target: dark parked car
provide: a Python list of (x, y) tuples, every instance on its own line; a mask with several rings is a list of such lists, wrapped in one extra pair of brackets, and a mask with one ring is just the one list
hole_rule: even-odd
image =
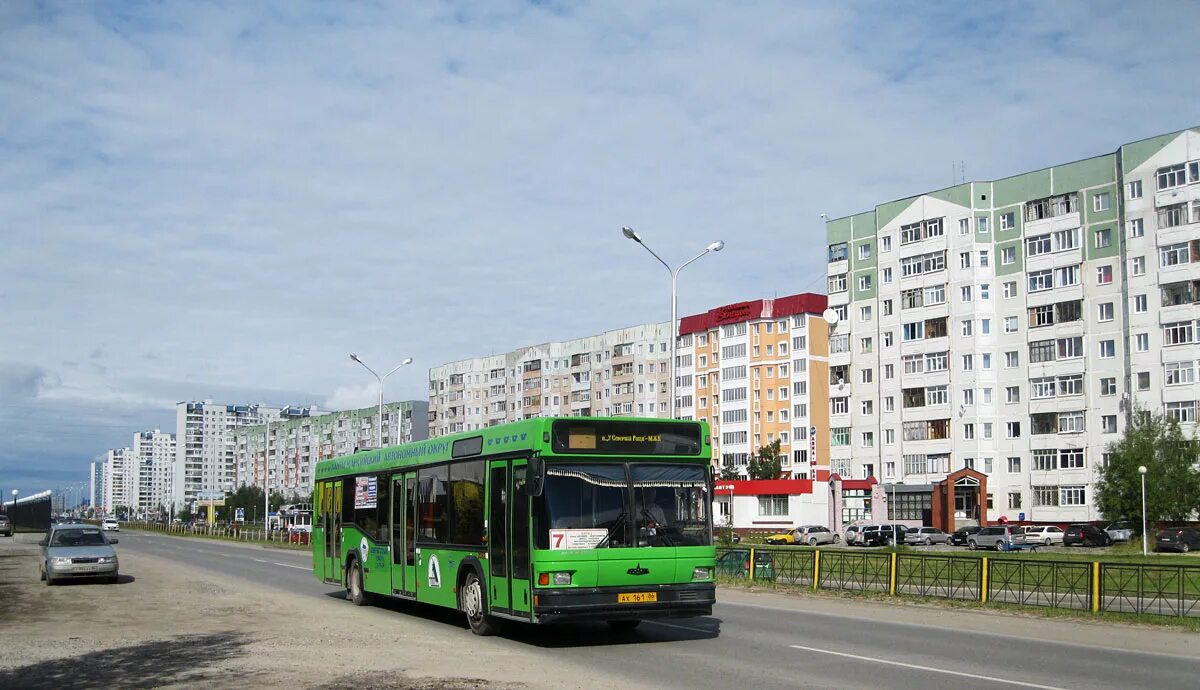
[(968, 544), (968, 540), (970, 536), (978, 532), (982, 529), (979, 525), (974, 525), (958, 529), (951, 534), (949, 543), (953, 545), (964, 546)]
[(898, 523), (890, 524), (866, 525), (861, 531), (858, 543), (867, 546), (891, 545), (895, 543), (903, 544), (909, 527)]
[[(719, 576), (739, 578), (748, 578), (750, 573), (749, 562), (750, 551), (746, 549), (733, 549), (721, 555), (716, 561), (716, 574)], [(755, 571), (754, 576), (755, 580), (773, 581), (776, 577), (772, 553), (768, 551), (758, 551), (755, 555)]]
[(0, 534), (10, 537), (13, 536), (13, 527), (11, 522), (7, 515), (0, 515)]
[(1159, 532), (1155, 540), (1155, 551), (1177, 551), (1186, 553), (1195, 548), (1200, 549), (1200, 530), (1189, 527), (1173, 527)]
[(1063, 546), (1081, 545), (1086, 546), (1110, 546), (1113, 542), (1112, 537), (1105, 531), (1093, 525), (1087, 524), (1077, 524), (1068, 526), (1063, 536)]

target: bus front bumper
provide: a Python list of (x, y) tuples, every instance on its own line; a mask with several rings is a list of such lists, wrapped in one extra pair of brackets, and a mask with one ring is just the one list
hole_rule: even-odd
[[(548, 623), (584, 620), (623, 620), (665, 618), (681, 618), (711, 615), (715, 597), (715, 582), (681, 584), (561, 589), (536, 589), (534, 612), (538, 623)], [(620, 595), (644, 595), (630, 598), (641, 599), (648, 593), (653, 593), (655, 601), (622, 603)]]

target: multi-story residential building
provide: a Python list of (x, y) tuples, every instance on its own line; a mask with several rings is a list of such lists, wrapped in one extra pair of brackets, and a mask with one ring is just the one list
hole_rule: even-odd
[(131, 512), (136, 511), (137, 497), (137, 472), (135, 458), (130, 448), (108, 450), (104, 457), (103, 480), (104, 484), (103, 493), (104, 499), (102, 506), (106, 514), (115, 514), (118, 508), (124, 508)]
[(133, 506), (140, 513), (157, 512), (159, 507), (169, 508), (172, 498), (173, 467), (176, 455), (175, 438), (173, 434), (154, 429), (133, 434), (132, 452), (137, 486), (137, 500)]
[(829, 415), (826, 403), (829, 391), (827, 322), (820, 316), (826, 307), (826, 297), (814, 294), (799, 294), (727, 305), (681, 319), (677, 377), (678, 414), (681, 418), (707, 420), (711, 425), (714, 462), (746, 476), (749, 459), (762, 447), (780, 441), (782, 475), (786, 478), (828, 480)]
[[(378, 406), (335, 412), (319, 412), (311, 408), (284, 408), (278, 421), (235, 429), (232, 434), (235, 460), (235, 485), (264, 486), (264, 465), (266, 469), (266, 484), (272, 492), (279, 492), (289, 497), (308, 494), (313, 486), (316, 463), (321, 460), (348, 454), (377, 446), (380, 416)], [(403, 401), (384, 404), (382, 417), (384, 447), (427, 439), (428, 402), (424, 401)]]
[(236, 479), (236, 465), (234, 457), (233, 431), (241, 427), (261, 424), (267, 419), (279, 419), (281, 409), (255, 405), (237, 405), (215, 404), (210, 400), (202, 401), (181, 402), (177, 404), (176, 449), (172, 482), (172, 514), (185, 506), (190, 506), (203, 494), (220, 494), (234, 490)]
[(670, 324), (666, 322), (629, 327), (579, 339), (524, 347), (508, 353), (456, 361), (429, 369), (430, 400), (429, 436), (437, 436), (540, 416), (619, 416), (664, 417), (669, 415), (668, 378)]
[(106, 505), (105, 494), (105, 478), (104, 474), (106, 462), (104, 454), (89, 463), (89, 481), (88, 485), (89, 497), (89, 506), (97, 510), (101, 510)]
[[(1107, 443), (1118, 439), (1134, 406), (1166, 410), (1188, 425), (1195, 421), (1198, 297), (1200, 275), (1200, 131), (1190, 130), (1123, 145), (1114, 153), (993, 181), (978, 181), (878, 205), (874, 210), (827, 222), (829, 301), (839, 320), (830, 335), (832, 467), (841, 476), (874, 477), (905, 494), (896, 518), (928, 521), (931, 514), (946, 514), (956, 523), (999, 519), (1062, 522), (1100, 519), (1091, 489)], [(950, 476), (957, 491), (938, 494), (931, 485)], [(931, 495), (953, 496), (954, 505), (932, 510)]]

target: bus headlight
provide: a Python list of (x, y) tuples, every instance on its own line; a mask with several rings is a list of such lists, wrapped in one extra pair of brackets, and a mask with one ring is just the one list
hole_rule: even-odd
[(694, 567), (692, 575), (692, 580), (707, 580), (712, 578), (712, 573), (713, 569), (710, 567)]
[(553, 575), (553, 585), (570, 585), (572, 580), (572, 572), (555, 572)]

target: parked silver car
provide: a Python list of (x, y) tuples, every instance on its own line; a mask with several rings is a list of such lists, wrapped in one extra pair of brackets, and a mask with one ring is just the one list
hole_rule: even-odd
[(46, 537), (41, 540), (41, 559), (40, 568), (42, 579), (50, 586), (64, 580), (82, 578), (102, 578), (109, 582), (117, 583), (119, 568), (118, 557), (112, 545), (118, 543), (118, 539), (109, 537), (97, 526), (85, 524), (61, 524), (52, 526)]
[(1135, 531), (1132, 522), (1122, 520), (1113, 523), (1107, 526), (1105, 530), (1113, 541), (1128, 541), (1132, 540)]
[(967, 547), (971, 550), (993, 548), (997, 550), (1004, 550), (1009, 544), (1027, 544), (1024, 529), (1018, 526), (1006, 525), (987, 526), (968, 537)]
[(928, 546), (936, 543), (945, 544), (949, 542), (950, 535), (934, 527), (915, 527), (909, 529), (905, 536), (905, 544), (922, 544)]
[(1048, 546), (1057, 544), (1062, 545), (1064, 533), (1062, 529), (1056, 526), (1025, 526), (1026, 541), (1029, 543), (1039, 543)]
[(793, 531), (793, 544), (815, 546), (822, 544), (834, 544), (840, 542), (840, 536), (823, 526), (815, 525), (798, 526)]

